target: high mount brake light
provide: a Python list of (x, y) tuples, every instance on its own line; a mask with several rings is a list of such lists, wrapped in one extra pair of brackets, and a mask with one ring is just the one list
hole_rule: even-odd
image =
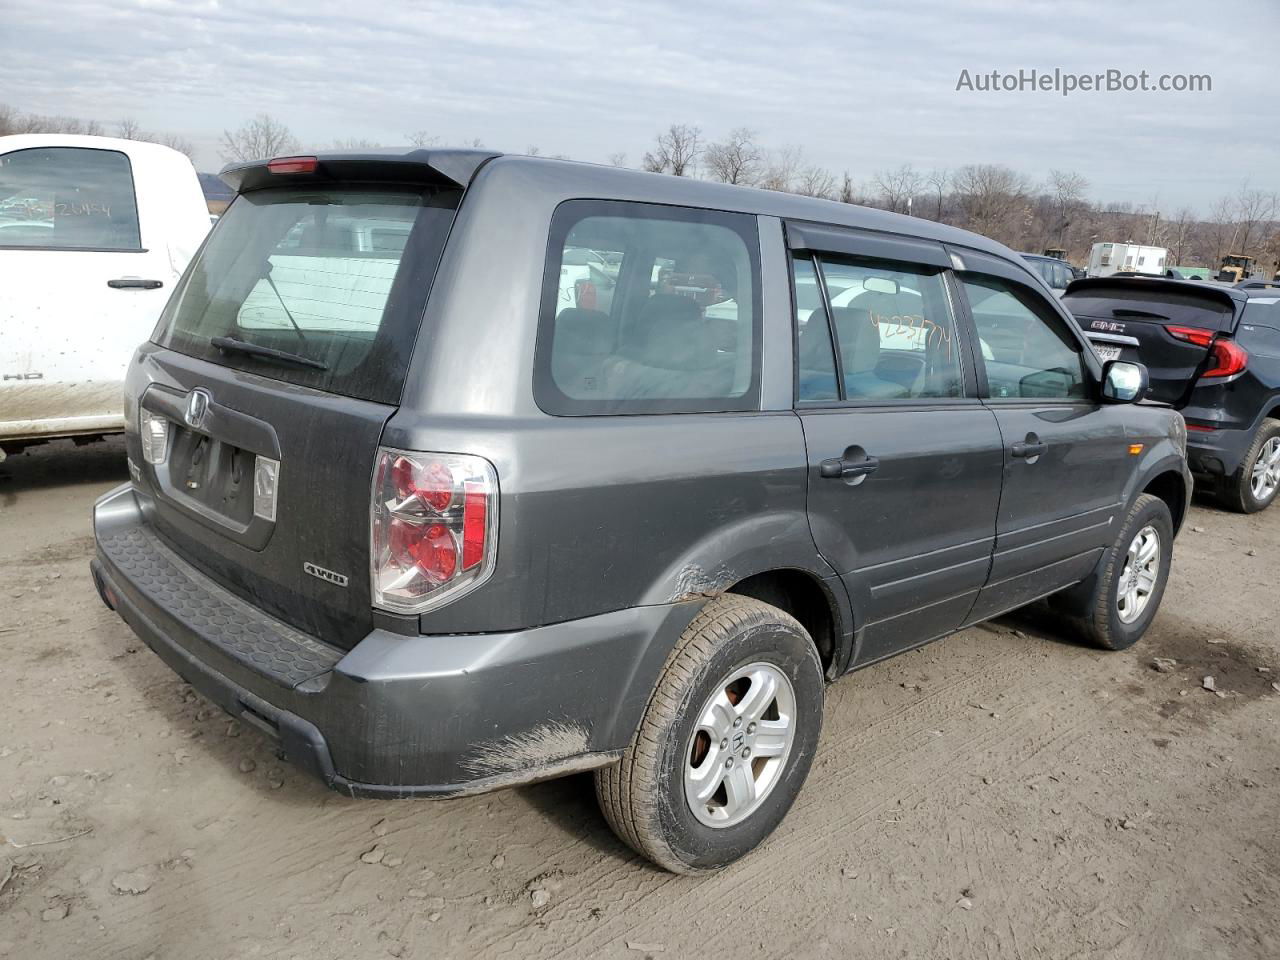
[(483, 458), (465, 455), (407, 452), (380, 447), (375, 467), (371, 511), (371, 582), (373, 605), (396, 612), (423, 613), (476, 588), (492, 574), (496, 558), (498, 492), (496, 470)]
[(1230, 377), (1240, 373), (1246, 369), (1248, 361), (1248, 352), (1233, 340), (1221, 339), (1214, 342), (1210, 350), (1209, 366), (1201, 375), (1201, 379)]
[(267, 162), (267, 171), (272, 174), (310, 174), (316, 171), (318, 164), (318, 159), (314, 156), (275, 157)]

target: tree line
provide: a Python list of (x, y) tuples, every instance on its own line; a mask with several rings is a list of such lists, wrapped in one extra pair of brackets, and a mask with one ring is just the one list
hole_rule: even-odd
[[(657, 134), (637, 166), (646, 171), (793, 193), (906, 213), (971, 230), (1023, 251), (1064, 250), (1070, 260), (1083, 264), (1094, 242), (1132, 242), (1169, 248), (1171, 264), (1216, 268), (1225, 255), (1242, 253), (1256, 258), (1260, 269), (1269, 273), (1280, 268), (1280, 194), (1245, 183), (1217, 201), (1205, 217), (1184, 206), (1167, 213), (1156, 195), (1139, 204), (1129, 201), (1105, 203), (1089, 198), (1090, 182), (1077, 172), (1052, 168), (1035, 179), (1000, 164), (969, 164), (950, 169), (919, 170), (909, 163), (876, 171), (861, 180), (810, 161), (801, 146), (769, 147), (751, 127), (736, 127), (720, 138), (708, 138), (696, 124), (672, 123)], [(304, 145), (283, 122), (263, 112), (221, 135), (218, 152), (226, 163), (296, 153), (306, 149), (361, 149), (382, 146), (373, 140), (351, 139)], [(192, 156), (192, 144), (176, 135), (143, 131), (133, 119), (123, 118), (109, 128), (97, 121), (24, 113), (0, 103), (0, 134), (46, 132), (110, 135), (162, 143)], [(445, 142), (440, 135), (422, 129), (405, 133), (401, 142), (428, 148)], [(628, 166), (627, 154), (618, 152), (606, 158), (611, 165)], [(461, 145), (476, 148), (484, 146), (477, 137)], [(538, 156), (539, 147), (530, 145), (524, 152)]]

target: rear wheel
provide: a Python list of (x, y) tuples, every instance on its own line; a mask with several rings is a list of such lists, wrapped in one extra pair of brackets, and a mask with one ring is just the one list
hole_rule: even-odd
[(822, 722), (823, 674), (814, 644), (803, 627), (785, 612), (752, 598), (726, 595), (709, 602), (682, 635), (664, 667), (637, 732), (619, 764), (596, 772), (596, 793), (607, 821), (625, 843), (660, 866), (677, 873), (698, 873), (722, 867), (752, 850), (779, 825), (801, 788), (815, 752)]
[(1261, 511), (1272, 503), (1280, 490), (1280, 422), (1267, 418), (1259, 429), (1237, 472), (1224, 480), (1220, 493), (1220, 499), (1226, 507), (1237, 512), (1250, 513)]
[(1173, 532), (1172, 516), (1166, 503), (1154, 495), (1142, 494), (1136, 499), (1112, 546), (1107, 549), (1091, 579), (1055, 597), (1055, 607), (1076, 620), (1085, 638), (1100, 648), (1114, 650), (1127, 649), (1143, 636), (1156, 614), (1166, 585), (1172, 556)]

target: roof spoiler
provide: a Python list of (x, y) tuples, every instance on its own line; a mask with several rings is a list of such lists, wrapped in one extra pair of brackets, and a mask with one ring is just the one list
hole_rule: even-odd
[(1232, 309), (1248, 298), (1239, 290), (1210, 281), (1196, 281), (1167, 278), (1160, 276), (1146, 277), (1090, 277), (1074, 280), (1066, 287), (1063, 297), (1082, 292), (1102, 296), (1106, 291), (1119, 289), (1171, 293), (1201, 297), (1207, 300), (1214, 300)]
[(228, 165), (219, 173), (219, 178), (239, 194), (271, 186), (311, 183), (318, 181), (372, 181), (428, 183), (466, 187), (483, 164), (502, 155), (494, 151), (404, 148), (349, 151), (330, 151), (307, 154), (306, 159), (314, 159), (307, 172), (274, 172), (269, 169), (269, 158)]

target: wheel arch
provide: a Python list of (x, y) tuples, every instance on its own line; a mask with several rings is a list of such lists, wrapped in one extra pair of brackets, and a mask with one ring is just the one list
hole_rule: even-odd
[(792, 616), (806, 629), (814, 643), (827, 678), (833, 678), (839, 674), (848, 660), (852, 628), (850, 615), (838, 594), (844, 589), (838, 582), (820, 578), (806, 570), (795, 568), (776, 568), (748, 576), (731, 585), (725, 592), (753, 598), (777, 607)]

